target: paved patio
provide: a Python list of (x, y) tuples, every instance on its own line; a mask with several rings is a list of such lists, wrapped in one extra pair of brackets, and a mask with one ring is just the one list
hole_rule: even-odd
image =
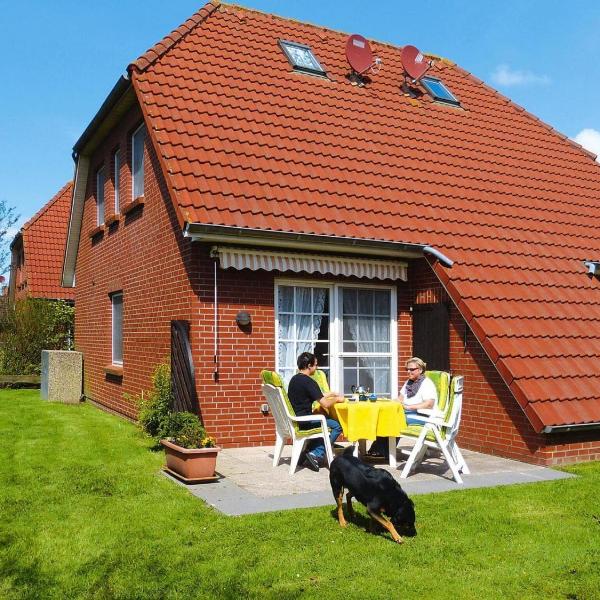
[[(294, 476), (289, 476), (290, 446), (285, 447), (282, 461), (278, 467), (272, 468), (273, 446), (261, 447), (224, 449), (219, 455), (217, 466), (218, 481), (186, 486), (192, 494), (200, 498), (226, 515), (236, 515), (329, 505), (334, 503), (329, 482), (329, 470), (323, 467), (318, 474), (300, 466)], [(393, 470), (382, 461), (370, 463), (375, 466), (387, 469), (395, 476), (409, 495), (531, 482), (548, 481), (572, 477), (570, 474), (548, 468), (464, 450), (463, 455), (471, 471), (471, 475), (464, 475), (462, 485), (455, 482), (445, 463), (440, 458), (427, 458), (416, 471), (403, 481), (399, 477), (405, 458), (398, 452), (398, 468)], [(171, 477), (165, 475), (180, 485), (186, 485)], [(339, 449), (336, 454), (344, 451)]]

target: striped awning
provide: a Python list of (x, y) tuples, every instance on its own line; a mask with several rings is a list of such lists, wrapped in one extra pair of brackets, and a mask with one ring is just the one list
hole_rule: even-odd
[(257, 250), (249, 248), (218, 247), (213, 249), (212, 255), (218, 254), (221, 268), (247, 269), (254, 270), (305, 272), (346, 276), (383, 280), (407, 280), (407, 264), (401, 261), (389, 260), (369, 259), (312, 254), (301, 254), (282, 252)]

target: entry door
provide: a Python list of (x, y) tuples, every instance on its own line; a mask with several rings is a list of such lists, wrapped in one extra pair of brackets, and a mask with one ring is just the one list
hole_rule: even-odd
[(440, 370), (449, 371), (449, 318), (448, 305), (444, 303), (437, 303), (433, 304), (413, 305), (413, 355), (420, 358), (426, 362), (428, 370)]

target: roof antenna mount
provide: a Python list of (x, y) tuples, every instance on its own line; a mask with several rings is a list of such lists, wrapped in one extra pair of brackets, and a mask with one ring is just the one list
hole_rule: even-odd
[(414, 87), (433, 65), (433, 60), (426, 60), (423, 54), (414, 46), (410, 45), (403, 46), (401, 54), (401, 61), (404, 73), (404, 80), (401, 89), (407, 95), (414, 98), (419, 96), (418, 90)]
[(362, 87), (371, 80), (366, 75), (367, 71), (375, 75), (381, 70), (382, 60), (380, 57), (374, 57), (368, 41), (362, 35), (354, 34), (348, 37), (346, 44), (346, 57), (350, 66), (352, 71), (348, 76), (349, 81), (353, 84)]

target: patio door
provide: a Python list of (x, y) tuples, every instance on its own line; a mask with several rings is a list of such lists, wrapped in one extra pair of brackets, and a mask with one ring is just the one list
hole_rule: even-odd
[(351, 395), (352, 385), (361, 386), (380, 397), (392, 397), (396, 387), (393, 378), (396, 351), (395, 334), (395, 311), (392, 312), (393, 297), (391, 289), (353, 287), (338, 287), (338, 319), (339, 325), (337, 353), (340, 376), (340, 389), (346, 395)]
[(296, 363), (297, 356), (304, 351), (312, 352), (316, 355), (319, 366), (327, 375), (332, 389), (350, 395), (352, 385), (361, 385), (381, 397), (397, 397), (397, 366), (396, 305), (395, 288), (382, 286), (318, 284), (280, 280), (276, 284), (275, 296), (276, 308), (276, 368), (283, 376), (287, 384), (297, 370)]

